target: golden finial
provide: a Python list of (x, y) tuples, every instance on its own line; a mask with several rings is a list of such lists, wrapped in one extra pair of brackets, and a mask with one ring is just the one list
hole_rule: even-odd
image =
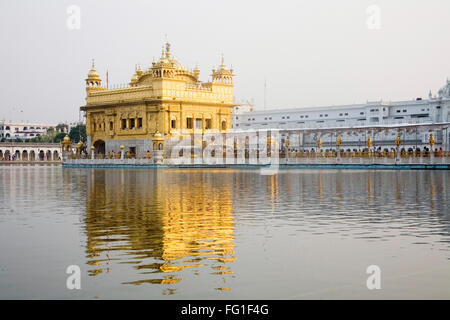
[(165, 45), (166, 49), (166, 53), (170, 53), (170, 48), (171, 46), (169, 42), (167, 41)]

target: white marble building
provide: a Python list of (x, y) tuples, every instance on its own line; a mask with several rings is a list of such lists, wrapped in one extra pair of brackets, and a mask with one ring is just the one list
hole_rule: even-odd
[(45, 134), (47, 130), (51, 127), (55, 127), (56, 125), (47, 124), (31, 123), (25, 123), (7, 122), (1, 119), (0, 124), (0, 138), (4, 137), (8, 140), (20, 138), (18, 139), (30, 139)]
[[(278, 129), (282, 131), (294, 131), (299, 130), (307, 134), (303, 134), (301, 142), (304, 146), (314, 147), (319, 136), (325, 143), (324, 148), (328, 145), (332, 148), (336, 135), (332, 133), (337, 131), (343, 140), (343, 147), (364, 147), (366, 139), (370, 136), (374, 141), (384, 141), (377, 146), (387, 147), (393, 146), (397, 135), (401, 135), (403, 141), (408, 142), (411, 147), (423, 147), (428, 144), (429, 133), (433, 133), (436, 138), (436, 146), (448, 149), (449, 141), (449, 133), (447, 129), (450, 119), (450, 82), (447, 78), (446, 83), (433, 98), (431, 90), (427, 99), (418, 98), (410, 101), (377, 101), (360, 104), (336, 106), (282, 109), (250, 112), (237, 109), (233, 116), (234, 131), (264, 130)], [(428, 125), (441, 124), (436, 131)]]

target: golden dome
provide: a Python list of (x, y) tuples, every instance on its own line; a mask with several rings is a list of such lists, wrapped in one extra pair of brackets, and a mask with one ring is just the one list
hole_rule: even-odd
[(88, 75), (88, 79), (94, 79), (92, 80), (96, 79), (94, 80), (100, 79), (100, 77), (95, 68), (94, 67), (89, 71)]
[(138, 82), (138, 75), (136, 74), (134, 74), (131, 80), (131, 83), (135, 83)]
[(143, 75), (143, 71), (141, 69), (139, 65), (139, 67), (136, 65), (135, 73), (131, 79), (130, 85), (134, 86), (135, 84), (136, 86), (139, 81), (140, 77)]
[(140, 67), (140, 65), (136, 71), (136, 74), (139, 78), (143, 73), (143, 71)]
[(89, 71), (87, 81), (100, 81), (100, 77), (98, 73), (95, 68), (94, 62), (93, 60), (91, 70)]
[(63, 142), (68, 143), (70, 143), (70, 137), (67, 135), (66, 135), (63, 140)]
[(161, 139), (162, 137), (161, 133), (159, 133), (158, 131), (154, 134), (154, 138)]

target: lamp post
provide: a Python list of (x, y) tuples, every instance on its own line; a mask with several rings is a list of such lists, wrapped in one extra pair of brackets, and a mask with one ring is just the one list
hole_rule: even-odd
[(338, 136), (336, 140), (337, 152), (337, 162), (339, 163), (341, 162), (340, 153), (340, 147), (342, 143), (342, 140), (340, 136)]
[(371, 157), (371, 152), (370, 150), (372, 146), (372, 141), (370, 137), (368, 137), (368, 140), (367, 138), (366, 144), (368, 148), (368, 157)]
[(285, 142), (285, 163), (288, 163), (289, 162), (289, 158), (290, 154), (289, 151), (290, 145), (290, 141), (289, 136), (287, 136)]
[(434, 163), (434, 156), (433, 147), (435, 143), (435, 140), (432, 133), (431, 132), (429, 137), (430, 153), (430, 163)]
[[(320, 138), (319, 138), (317, 142), (318, 152), (320, 152), (322, 146), (322, 142)], [(317, 152), (316, 154), (316, 159), (317, 157)]]
[(94, 146), (91, 146), (91, 159), (94, 160), (95, 156), (95, 150), (94, 152), (95, 148)]
[(395, 143), (397, 147), (396, 158), (396, 163), (399, 163), (400, 161), (400, 150), (401, 140), (400, 136), (397, 136), (395, 140)]
[(124, 158), (124, 147), (125, 149), (124, 145), (122, 145), (120, 146), (121, 152), (121, 160), (125, 159)]

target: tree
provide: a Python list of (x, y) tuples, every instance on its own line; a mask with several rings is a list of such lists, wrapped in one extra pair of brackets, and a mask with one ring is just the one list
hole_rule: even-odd
[(43, 142), (42, 140), (42, 136), (38, 135), (40, 136), (37, 136), (33, 138), (32, 137), (32, 142), (36, 143)]
[(67, 134), (63, 132), (59, 132), (61, 133), (56, 134), (53, 139), (54, 144), (55, 143), (58, 143), (62, 141), (66, 135)]
[(61, 123), (56, 126), (56, 131), (59, 132), (63, 133), (64, 132), (68, 132), (68, 125), (63, 123)]
[(76, 126), (71, 128), (69, 135), (70, 138), (73, 143), (77, 143), (81, 140), (82, 142), (86, 142), (87, 138), (86, 131), (86, 126), (82, 124), (80, 124)]

